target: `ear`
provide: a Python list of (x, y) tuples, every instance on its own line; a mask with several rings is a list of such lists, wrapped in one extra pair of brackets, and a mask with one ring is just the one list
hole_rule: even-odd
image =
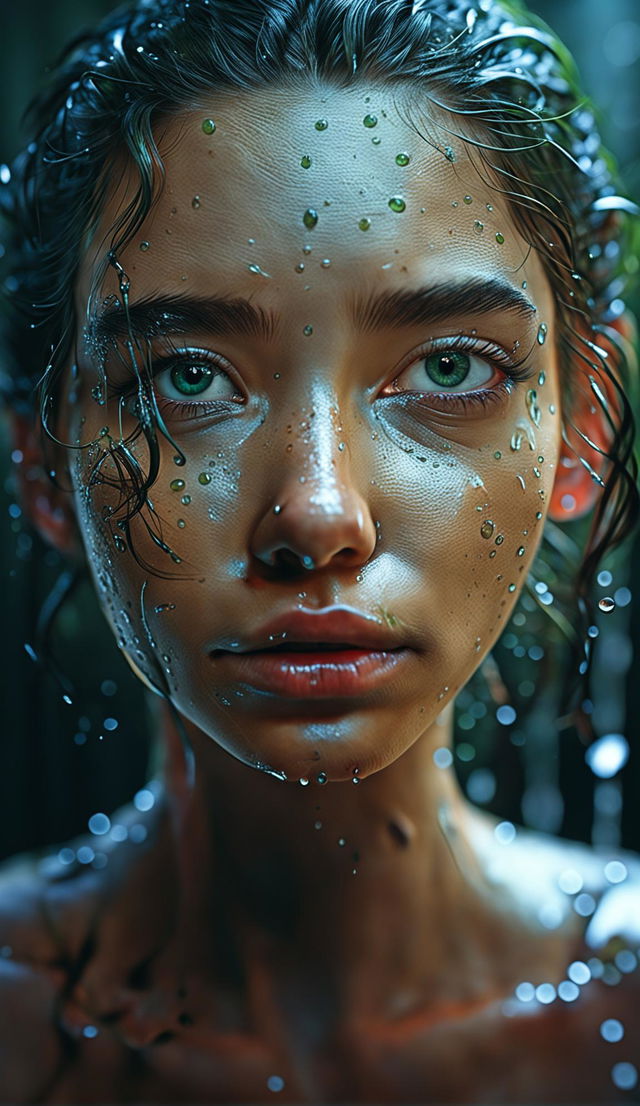
[[(71, 490), (64, 490), (63, 482), (68, 479), (64, 456), (60, 454), (64, 469), (52, 477), (45, 458), (40, 423), (20, 414), (10, 413), (10, 429), (15, 462), (15, 473), (21, 503), (27, 517), (44, 540), (64, 555), (76, 561), (82, 560), (84, 555), (73, 507)], [(55, 480), (61, 482), (59, 487)]]
[[(549, 517), (556, 522), (572, 521), (585, 515), (593, 509), (602, 491), (602, 487), (593, 477), (580, 458), (603, 480), (609, 463), (599, 450), (606, 452), (612, 443), (612, 432), (602, 406), (591, 388), (587, 366), (578, 359), (575, 368), (576, 383), (570, 424), (565, 425), (556, 477), (550, 498)], [(598, 374), (597, 385), (605, 399), (609, 410), (615, 418), (620, 402), (614, 386), (606, 376)], [(624, 314), (611, 325), (625, 341), (632, 341), (634, 329), (632, 317)], [(608, 355), (608, 360), (614, 372), (618, 355), (615, 343), (599, 333), (596, 342)], [(577, 431), (581, 432), (596, 448), (592, 448)]]

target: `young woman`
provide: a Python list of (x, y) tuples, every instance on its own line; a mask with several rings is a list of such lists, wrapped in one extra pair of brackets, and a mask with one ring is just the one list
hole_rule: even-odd
[(101, 861), (5, 882), (2, 911), (3, 1096), (10, 1102), (604, 1102), (637, 1098), (639, 862), (522, 830), (506, 834), (462, 797), (451, 765), (452, 701), (493, 646), (521, 592), (549, 517), (560, 521), (595, 512), (578, 589), (582, 603), (600, 553), (628, 531), (636, 506), (618, 244), (627, 202), (616, 196), (590, 113), (578, 97), (571, 63), (559, 42), (514, 3), (383, 0), (139, 0), (72, 45), (35, 110), (37, 133), (2, 191), (13, 234), (6, 392), (12, 404), (25, 507), (42, 533), (73, 560), (87, 559), (106, 616), (129, 664), (163, 702), (164, 778), (147, 792), (146, 813), (123, 811), (100, 824)]

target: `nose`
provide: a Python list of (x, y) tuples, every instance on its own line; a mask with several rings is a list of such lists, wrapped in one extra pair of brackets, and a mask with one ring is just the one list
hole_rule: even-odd
[(376, 547), (376, 530), (369, 506), (356, 482), (349, 449), (343, 435), (336, 434), (330, 414), (323, 418), (317, 408), (314, 418), (309, 420), (310, 430), (305, 441), (297, 442), (290, 453), (285, 453), (276, 485), (268, 506), (256, 527), (251, 542), (251, 552), (260, 561), (267, 565), (292, 569), (319, 569), (329, 567), (360, 567), (370, 559)]

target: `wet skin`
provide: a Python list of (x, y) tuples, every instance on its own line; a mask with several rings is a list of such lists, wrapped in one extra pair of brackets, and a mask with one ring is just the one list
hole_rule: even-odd
[[(14, 1098), (41, 1093), (43, 1101), (262, 1101), (274, 1098), (266, 1079), (283, 1077), (282, 1101), (612, 1101), (610, 1066), (637, 1051), (637, 983), (631, 974), (615, 989), (593, 982), (574, 1005), (502, 1007), (520, 981), (560, 983), (573, 959), (587, 956), (581, 920), (556, 886), (559, 872), (577, 867), (604, 911), (612, 900), (599, 859), (588, 850), (522, 833), (506, 850), (496, 842), (491, 819), (466, 805), (451, 769), (437, 768), (432, 752), (452, 740), (452, 701), (500, 634), (536, 553), (560, 455), (560, 397), (552, 299), (546, 277), (499, 194), (481, 180), (458, 140), (454, 163), (415, 134), (385, 90), (300, 89), (222, 99), (168, 121), (159, 133), (167, 184), (138, 237), (118, 258), (128, 278), (132, 320), (143, 301), (163, 297), (154, 313), (176, 315), (178, 298), (244, 299), (270, 323), (267, 333), (214, 330), (211, 318), (152, 341), (156, 380), (159, 407), (175, 445), (160, 437), (161, 469), (150, 495), (168, 553), (157, 549), (139, 520), (132, 529), (135, 549), (156, 574), (116, 547), (104, 510), (119, 503), (108, 483), (89, 485), (100, 447), (78, 451), (71, 460), (75, 510), (103, 608), (131, 664), (152, 686), (166, 683), (195, 753), (195, 780), (190, 779), (175, 728), (164, 718), (165, 792), (149, 819), (147, 845), (116, 847), (105, 870), (18, 893), (2, 933), (33, 971), (16, 1022), (17, 1032), (55, 1011), (78, 1050), (62, 1068), (52, 1033), (40, 1073), (17, 1074)], [(350, 696), (292, 697), (258, 688), (212, 651), (250, 642), (264, 621), (297, 608), (313, 611), (334, 605), (357, 609), (380, 624), (408, 654), (386, 683)], [(110, 228), (127, 195), (127, 178), (112, 196), (78, 284), (79, 370), (75, 401), (69, 384), (67, 438), (81, 444), (134, 429), (133, 400), (93, 399), (105, 350), (95, 333), (118, 322), (102, 301), (119, 290), (113, 269), (92, 294)], [(352, 319), (356, 305), (425, 288), (421, 317)], [(424, 358), (469, 355), (469, 375), (451, 396), (429, 376)], [(207, 392), (185, 397), (175, 383), (178, 366), (212, 364), (221, 369)], [(620, 908), (590, 931), (594, 949), (637, 937)], [(597, 1034), (604, 1017), (619, 1017), (628, 1027), (623, 1056)], [(112, 391), (128, 387), (123, 360), (107, 348), (105, 364)], [(553, 927), (543, 925), (538, 909), (553, 902), (560, 911)], [(529, 378), (507, 387), (510, 358)], [(46, 937), (32, 901), (41, 900), (50, 926)], [(12, 918), (34, 916), (14, 941)], [(87, 1021), (101, 1027), (97, 1040), (81, 1036)], [(214, 135), (201, 130), (208, 117), (217, 120)], [(628, 858), (630, 892), (638, 878)]]

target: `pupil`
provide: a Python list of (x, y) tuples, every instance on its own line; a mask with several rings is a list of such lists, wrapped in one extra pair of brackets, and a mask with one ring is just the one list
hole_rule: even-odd
[(448, 356), (441, 356), (439, 360), (438, 367), (441, 374), (445, 376), (452, 374), (456, 371), (456, 366), (452, 358)]
[(214, 374), (212, 369), (207, 365), (189, 364), (175, 366), (171, 372), (171, 378), (176, 389), (186, 395), (196, 395), (207, 389), (213, 378)]

